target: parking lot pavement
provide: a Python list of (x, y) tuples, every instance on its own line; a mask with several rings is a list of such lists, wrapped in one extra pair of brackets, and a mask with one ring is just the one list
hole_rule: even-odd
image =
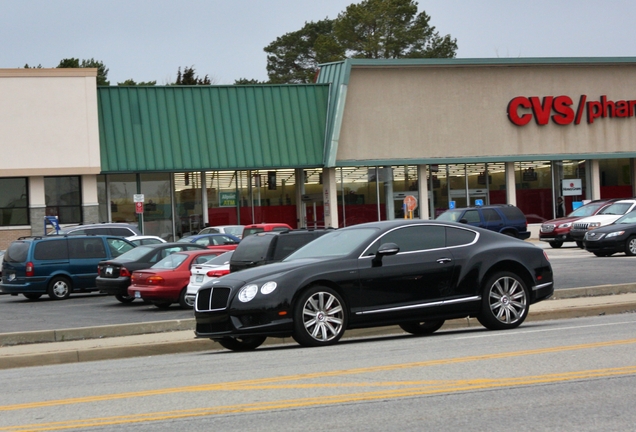
[[(0, 334), (0, 369), (58, 364), (153, 355), (215, 350), (222, 349), (218, 344), (206, 339), (195, 339), (193, 331), (195, 320), (178, 320), (150, 323), (144, 328), (137, 324), (130, 325), (93, 327), (81, 329), (52, 330), (46, 336), (41, 332), (8, 333)], [(531, 306), (528, 321), (557, 319), (620, 313), (636, 312), (636, 284), (628, 286), (605, 286), (592, 288), (561, 290), (558, 298), (547, 300)], [(345, 333), (345, 338), (357, 338), (388, 335), (403, 333), (398, 326), (353, 330)], [(480, 326), (476, 319), (460, 319), (448, 321), (441, 330)], [(266, 344), (296, 343), (291, 339), (268, 338)]]

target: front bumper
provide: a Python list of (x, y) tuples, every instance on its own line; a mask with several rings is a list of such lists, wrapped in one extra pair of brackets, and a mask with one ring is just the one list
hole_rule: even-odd
[(614, 253), (625, 252), (626, 239), (615, 238), (613, 239), (604, 239), (596, 241), (592, 241), (586, 240), (583, 243), (586, 250), (593, 253), (597, 252), (604, 253)]

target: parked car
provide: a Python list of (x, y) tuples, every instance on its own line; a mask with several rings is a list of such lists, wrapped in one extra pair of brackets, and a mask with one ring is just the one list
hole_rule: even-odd
[(310, 230), (302, 229), (300, 230), (276, 231), (263, 232), (251, 235), (245, 238), (236, 249), (230, 261), (230, 271), (234, 272), (248, 268), (280, 261), (301, 247), (313, 240), (332, 230), (328, 229), (322, 229)]
[(636, 199), (622, 199), (614, 202), (600, 211), (595, 215), (580, 219), (573, 223), (570, 234), (580, 248), (584, 247), (583, 242), (585, 235), (588, 231), (596, 229), (613, 223), (622, 216), (636, 209)]
[(198, 234), (207, 234), (216, 233), (229, 234), (234, 236), (240, 239), (242, 238), (242, 234), (244, 227), (243, 225), (223, 225), (217, 226), (207, 227), (201, 230)]
[(0, 250), (0, 278), (2, 275), (3, 258), (5, 251), (6, 250)]
[(46, 293), (53, 300), (66, 299), (73, 292), (87, 292), (96, 290), (97, 265), (100, 261), (114, 259), (135, 248), (134, 244), (120, 237), (102, 236), (57, 236), (23, 237), (11, 243), (4, 256), (2, 281), (0, 288), (3, 293), (20, 294), (31, 300), (36, 300)]
[(125, 238), (138, 246), (143, 245), (157, 244), (162, 243), (167, 243), (163, 238), (157, 236), (147, 235), (136, 235), (128, 237)]
[(541, 224), (539, 236), (539, 240), (547, 242), (553, 248), (560, 248), (564, 242), (571, 242), (575, 241), (570, 234), (573, 223), (585, 217), (588, 217), (596, 214), (618, 199), (610, 199), (608, 200), (594, 200), (578, 208), (566, 216), (546, 221)]
[(136, 299), (141, 299), (152, 303), (159, 308), (166, 309), (173, 303), (178, 303), (183, 308), (193, 307), (185, 302), (187, 287), (190, 277), (190, 269), (193, 264), (199, 264), (207, 261), (211, 258), (216, 256), (221, 252), (204, 249), (178, 252), (169, 255), (147, 269), (134, 271), (131, 277), (131, 284), (128, 289), (128, 295)]
[(587, 232), (584, 237), (583, 244), (585, 249), (599, 257), (604, 257), (609, 256), (615, 253), (624, 253), (629, 256), (636, 256), (636, 211), (633, 211), (621, 217), (613, 223)]
[(204, 246), (204, 247), (213, 248), (217, 250), (234, 250), (241, 241), (242, 240), (229, 234), (218, 234), (207, 234), (190, 236), (179, 239), (178, 242), (192, 243)]
[(196, 336), (217, 341), (226, 348), (239, 351), (255, 349), (269, 337), (292, 337), (302, 346), (322, 346), (336, 343), (347, 329), (397, 325), (407, 332), (417, 335), (431, 334), (443, 326), (444, 320), (475, 316), (486, 328), (503, 330), (517, 327), (526, 319), (530, 306), (553, 295), (553, 274), (546, 252), (532, 244), (466, 224), (419, 220), (394, 220), (362, 224), (332, 231), (307, 244), (280, 262), (232, 273), (201, 286), (195, 300)]
[[(105, 235), (123, 237), (128, 237), (142, 234), (137, 225), (125, 223), (99, 223), (95, 224), (91, 224), (70, 226), (61, 228), (57, 234), (76, 235)], [(53, 232), (48, 234), (55, 234), (55, 230)]]
[(451, 209), (446, 211), (435, 219), (442, 221), (462, 222), (469, 225), (483, 228), (520, 239), (524, 240), (530, 237), (530, 233), (527, 229), (527, 221), (525, 215), (517, 206), (501, 204), (502, 205), (490, 205), (474, 207)]
[(284, 231), (293, 229), (290, 225), (284, 223), (261, 223), (255, 224), (246, 225), (243, 230), (242, 239), (243, 239), (249, 235), (261, 232), (278, 231)]
[(189, 250), (199, 250), (206, 249), (205, 246), (187, 243), (171, 242), (173, 243), (165, 243), (139, 246), (115, 259), (103, 260), (98, 263), (98, 275), (96, 279), (96, 285), (99, 290), (104, 293), (115, 296), (117, 300), (123, 303), (129, 303), (134, 301), (134, 297), (128, 295), (128, 289), (132, 272), (138, 270), (147, 269), (167, 256), (173, 253)]
[(230, 273), (230, 259), (235, 251), (227, 251), (204, 263), (198, 263), (191, 266), (190, 271), (190, 280), (186, 291), (185, 302), (188, 306), (193, 307), (198, 289), (203, 285), (210, 281)]

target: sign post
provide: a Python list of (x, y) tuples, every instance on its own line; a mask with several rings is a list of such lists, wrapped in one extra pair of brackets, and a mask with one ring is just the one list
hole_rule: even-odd
[(142, 232), (143, 235), (144, 232), (143, 227), (143, 223), (144, 201), (144, 195), (142, 194), (134, 194), (133, 196), (133, 200), (135, 204), (135, 210), (137, 215), (138, 213), (139, 217), (139, 227)]

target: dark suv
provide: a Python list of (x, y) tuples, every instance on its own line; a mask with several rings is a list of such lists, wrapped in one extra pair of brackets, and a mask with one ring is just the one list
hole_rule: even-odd
[(527, 221), (525, 215), (517, 206), (501, 204), (502, 205), (490, 205), (475, 207), (452, 209), (448, 210), (440, 215), (436, 220), (447, 221), (460, 222), (487, 229), (524, 240), (529, 238), (531, 234), (527, 229)]
[(21, 293), (30, 300), (37, 299), (46, 293), (52, 299), (66, 299), (71, 292), (78, 291), (86, 292), (96, 290), (97, 265), (101, 261), (115, 258), (128, 251), (134, 249), (136, 245), (120, 237), (102, 236), (44, 236), (40, 237), (24, 237), (12, 242), (4, 255), (2, 282), (0, 288), (2, 292), (16, 295)]
[(235, 272), (244, 269), (280, 261), (304, 245), (328, 232), (334, 229), (320, 229), (310, 230), (300, 229), (298, 230), (261, 232), (244, 237), (235, 250), (230, 260), (230, 272)]

